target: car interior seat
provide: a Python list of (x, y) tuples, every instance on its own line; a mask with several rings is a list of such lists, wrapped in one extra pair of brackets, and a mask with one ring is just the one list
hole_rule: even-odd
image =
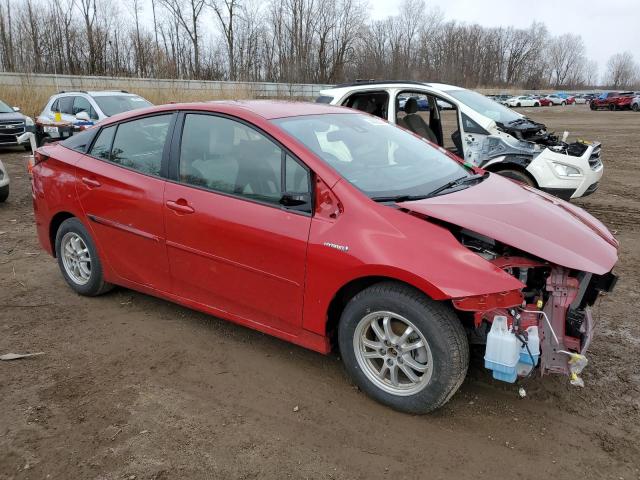
[(434, 143), (438, 143), (437, 137), (420, 115), (418, 113), (418, 103), (416, 97), (412, 97), (407, 99), (404, 110), (405, 110), (406, 115), (403, 119), (404, 123), (409, 130)]

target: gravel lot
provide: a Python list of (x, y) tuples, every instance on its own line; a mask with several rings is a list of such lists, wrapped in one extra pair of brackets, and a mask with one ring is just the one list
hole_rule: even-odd
[(452, 401), (433, 415), (418, 417), (398, 413), (374, 403), (347, 381), (337, 355), (324, 356), (152, 297), (120, 288), (100, 298), (77, 297), (65, 284), (55, 261), (38, 248), (23, 150), (0, 150), (12, 178), (10, 199), (0, 207), (0, 352), (45, 351), (45, 356), (0, 364), (0, 479), (40, 479), (309, 478), (338, 479), (379, 478), (482, 479), (487, 478), (640, 479), (640, 327), (636, 308), (640, 300), (640, 114), (629, 112), (591, 112), (584, 106), (529, 109), (528, 114), (558, 131), (569, 129), (574, 137), (602, 140), (606, 173), (599, 191), (578, 203), (606, 223), (621, 242), (618, 289), (597, 306), (598, 331), (589, 356), (584, 389), (570, 387), (565, 377), (536, 378), (528, 387), (528, 398), (520, 400), (515, 387), (493, 381), (483, 368), (480, 353), (475, 352), (468, 378)]

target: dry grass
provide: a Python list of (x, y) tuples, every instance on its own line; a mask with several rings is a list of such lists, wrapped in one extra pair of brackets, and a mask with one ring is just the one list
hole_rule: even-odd
[[(252, 98), (251, 92), (245, 89), (237, 88), (223, 92), (219, 90), (207, 89), (147, 88), (129, 88), (125, 85), (121, 88), (141, 96), (156, 105), (174, 102), (192, 102), (228, 99), (247, 99)], [(57, 92), (56, 88), (27, 85), (19, 87), (0, 85), (0, 99), (9, 105), (20, 107), (23, 113), (32, 117), (39, 115), (50, 97)]]

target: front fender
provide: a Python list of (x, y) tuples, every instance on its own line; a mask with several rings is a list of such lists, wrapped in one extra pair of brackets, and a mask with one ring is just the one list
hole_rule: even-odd
[(318, 334), (324, 334), (330, 302), (343, 286), (359, 278), (380, 277), (395, 279), (414, 286), (433, 299), (442, 300), (502, 292), (522, 289), (523, 285), (520, 281), (461, 245), (447, 228), (406, 212), (401, 209), (374, 203), (358, 191), (351, 199), (347, 187), (340, 182), (335, 187), (335, 192), (345, 205), (345, 210), (336, 220), (329, 220), (316, 217), (312, 220), (307, 253), (307, 269), (303, 321), (304, 328)]

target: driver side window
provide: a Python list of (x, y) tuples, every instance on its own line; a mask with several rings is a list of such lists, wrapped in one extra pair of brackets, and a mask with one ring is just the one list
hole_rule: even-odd
[(310, 192), (310, 175), (308, 170), (289, 155), (269, 138), (245, 124), (228, 118), (204, 114), (188, 113), (185, 117), (180, 149), (179, 180), (185, 184), (281, 206), (284, 192), (306, 194)]

